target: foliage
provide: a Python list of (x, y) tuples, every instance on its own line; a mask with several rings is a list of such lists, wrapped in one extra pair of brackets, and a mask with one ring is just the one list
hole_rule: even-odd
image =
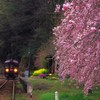
[(36, 59), (34, 63), (35, 66), (47, 67), (48, 62), (49, 61), (44, 58), (49, 55), (54, 55), (54, 47), (52, 42), (53, 38), (49, 38), (48, 42), (43, 44), (42, 45), (39, 49), (36, 55)]
[[(16, 1), (14, 2), (6, 0), (0, 0), (0, 9), (2, 13), (0, 18), (1, 21), (2, 19), (2, 22), (0, 22), (0, 32), (1, 36), (0, 37), (0, 41), (2, 41), (2, 45), (0, 45), (0, 57), (2, 60), (2, 61), (4, 60), (12, 57), (13, 58), (20, 60), (21, 56), (25, 53), (21, 52), (28, 47), (28, 41), (32, 35), (33, 33), (30, 31), (34, 28), (31, 27), (32, 21), (32, 19), (31, 19), (33, 15), (32, 14), (33, 10), (32, 12), (33, 7), (32, 3), (31, 5), (32, 0), (22, 1), (24, 2), (20, 1)], [(26, 14), (27, 11), (28, 13), (28, 10), (31, 14)]]
[(31, 60), (34, 60), (34, 57), (38, 49), (42, 44), (43, 43), (47, 42), (48, 38), (50, 38), (52, 35), (52, 28), (54, 25), (55, 20), (55, 15), (53, 11), (54, 11), (55, 5), (56, 4), (58, 0), (54, 1), (54, 0), (49, 2), (44, 0), (19, 0), (15, 1), (9, 0), (0, 0), (0, 57), (3, 63), (4, 61), (4, 60), (11, 57), (20, 60), (24, 56), (29, 56), (28, 53), (30, 49), (31, 55)]
[[(72, 2), (67, 2), (65, 1), (62, 8), (64, 15), (62, 20), (61, 18), (61, 22), (59, 26), (55, 27), (54, 27), (53, 31), (55, 36), (55, 40), (54, 42), (56, 51), (55, 56), (56, 57), (55, 59), (58, 63), (59, 64), (58, 73), (62, 80), (64, 80), (66, 76), (66, 75), (70, 75), (70, 77), (75, 79), (78, 80), (79, 83), (83, 83), (84, 85), (84, 92), (87, 96), (89, 88), (90, 89), (92, 89), (93, 85), (99, 83), (100, 85), (100, 49), (99, 51), (100, 45), (100, 16), (99, 9), (100, 11), (99, 4), (99, 0), (72, 0)], [(59, 7), (57, 5), (58, 9), (59, 11)], [(57, 12), (58, 14), (58, 11)]]
[(37, 76), (41, 74), (47, 74), (48, 70), (44, 68), (40, 68), (42, 69), (39, 69), (35, 71), (34, 71), (32, 75), (35, 76)]

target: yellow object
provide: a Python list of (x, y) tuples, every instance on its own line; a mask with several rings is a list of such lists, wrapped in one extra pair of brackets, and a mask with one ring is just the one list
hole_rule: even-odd
[(51, 74), (50, 72), (49, 76), (53, 75)]

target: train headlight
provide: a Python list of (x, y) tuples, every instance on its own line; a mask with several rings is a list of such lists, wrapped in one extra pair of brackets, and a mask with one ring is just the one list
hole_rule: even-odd
[(9, 72), (9, 69), (7, 68), (6, 67), (5, 72)]
[(17, 73), (18, 71), (17, 67), (16, 69), (15, 67), (14, 72)]

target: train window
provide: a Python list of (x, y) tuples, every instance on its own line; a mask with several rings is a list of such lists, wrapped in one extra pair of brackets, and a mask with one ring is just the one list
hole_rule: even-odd
[(9, 64), (5, 64), (5, 67), (9, 67), (10, 65)]

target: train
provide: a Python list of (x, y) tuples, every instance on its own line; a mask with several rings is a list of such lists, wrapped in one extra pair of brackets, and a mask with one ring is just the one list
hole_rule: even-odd
[(7, 79), (17, 79), (18, 78), (19, 68), (18, 70), (19, 64), (20, 63), (16, 60), (12, 59), (9, 59), (5, 61), (4, 64), (4, 77)]

